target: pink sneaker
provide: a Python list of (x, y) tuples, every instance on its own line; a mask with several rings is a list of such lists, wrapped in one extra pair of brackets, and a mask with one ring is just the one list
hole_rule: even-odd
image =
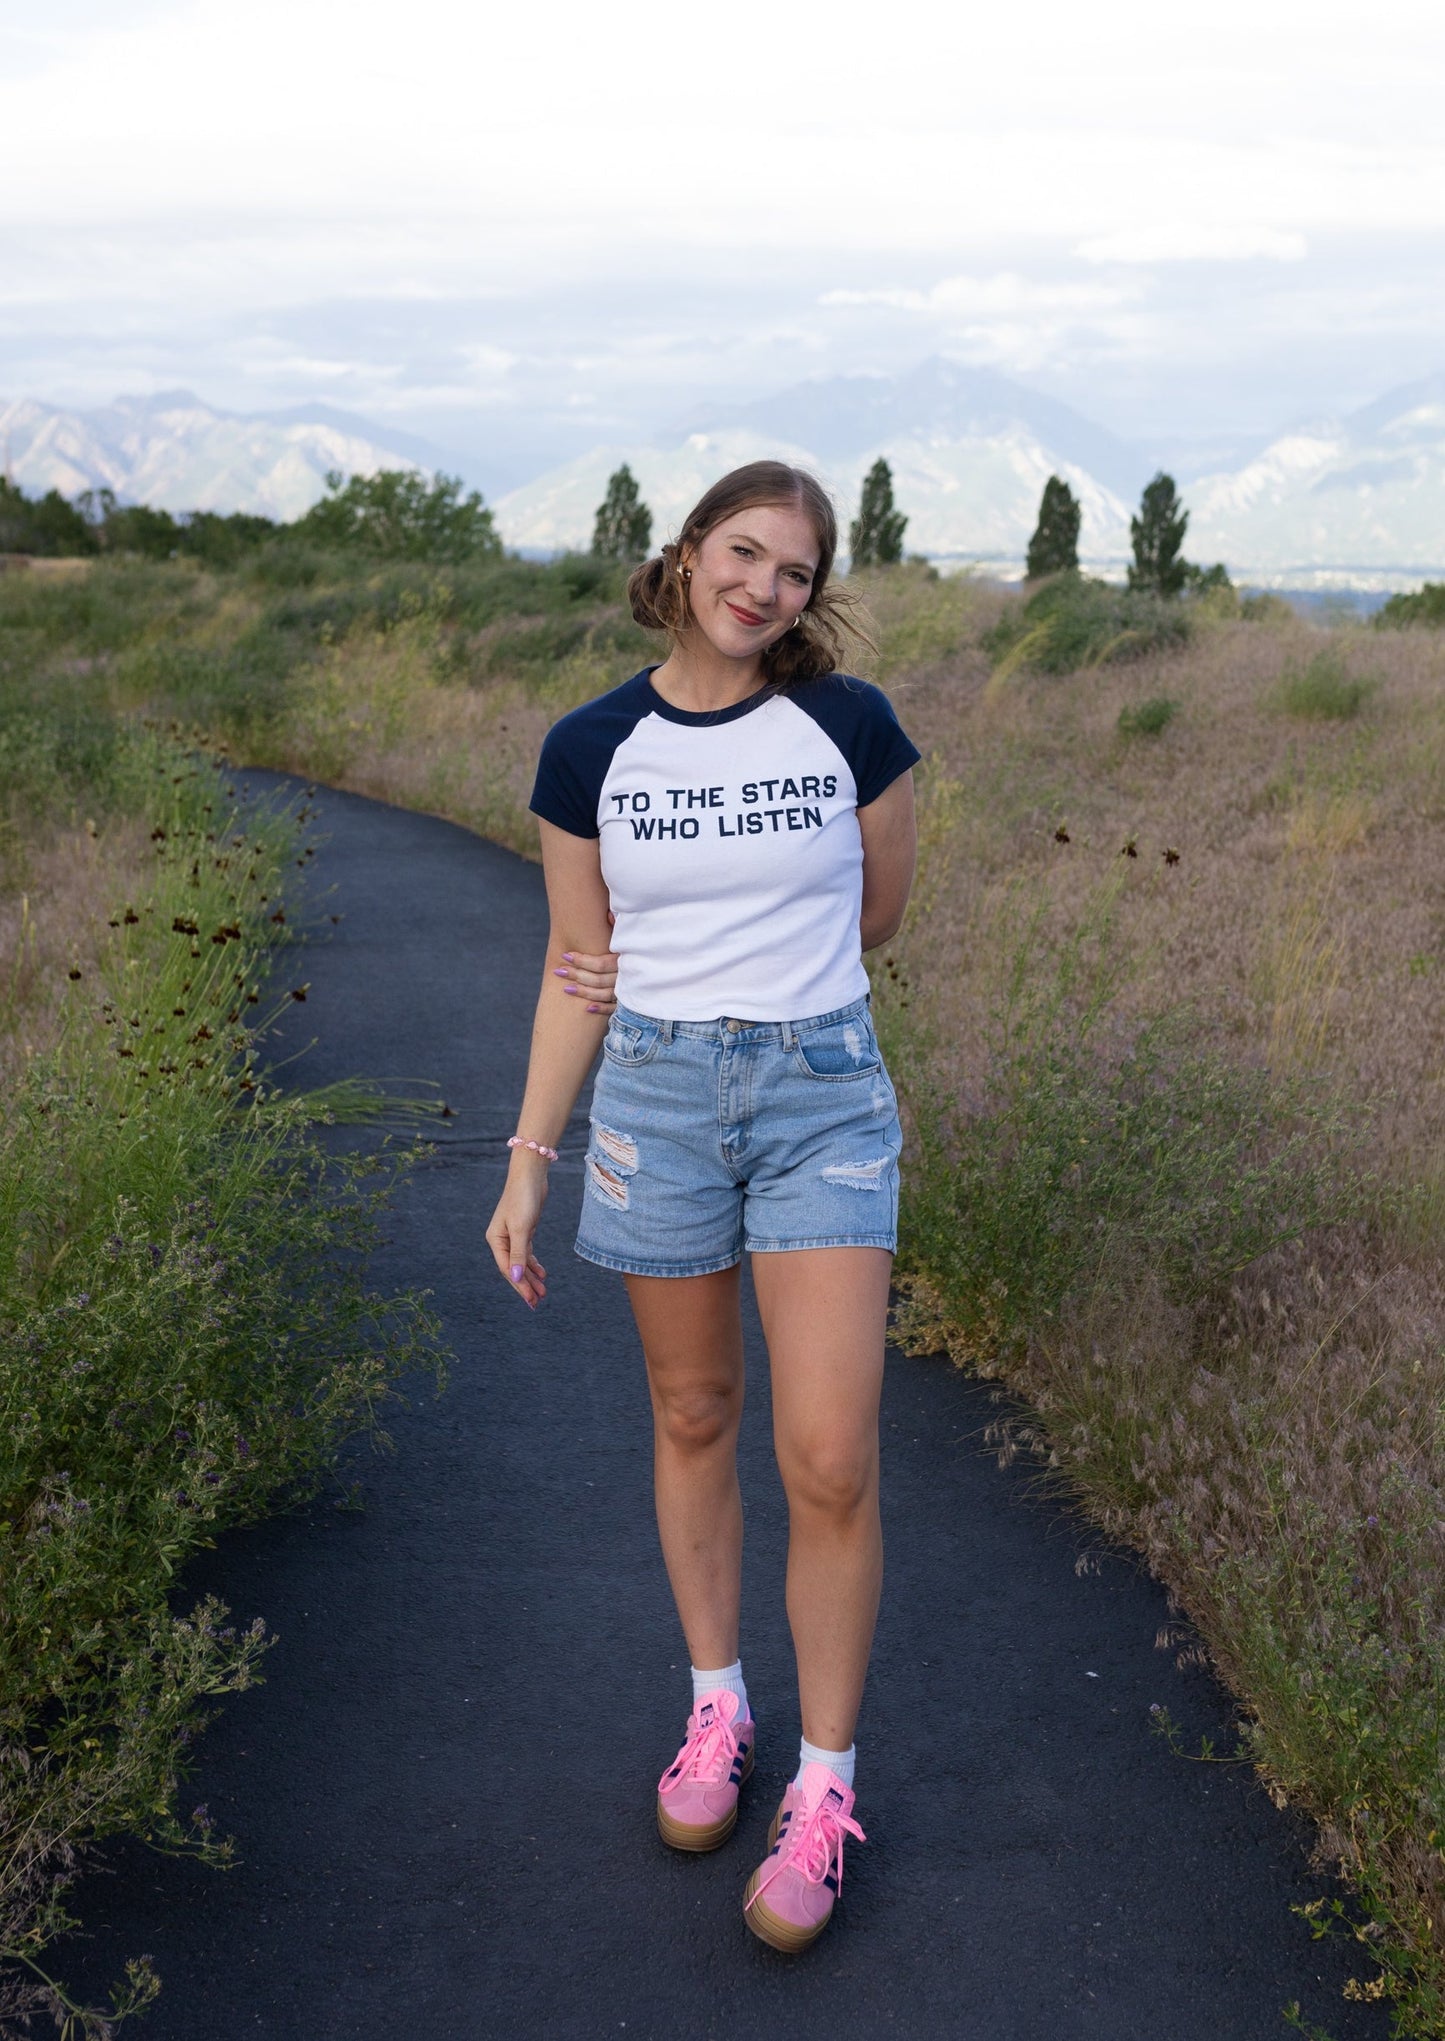
[(736, 1825), (739, 1788), (753, 1770), (755, 1727), (750, 1716), (738, 1720), (739, 1697), (729, 1689), (718, 1689), (700, 1696), (689, 1719), (687, 1737), (677, 1757), (658, 1783), (657, 1820), (662, 1839), (674, 1848), (704, 1853), (717, 1847), (727, 1839)]
[(770, 1832), (771, 1853), (749, 1878), (744, 1897), (744, 1919), (755, 1934), (775, 1949), (794, 1954), (813, 1942), (828, 1922), (842, 1881), (844, 1832), (864, 1842), (862, 1828), (850, 1818), (856, 1796), (828, 1767), (814, 1761), (803, 1768), (801, 1785), (789, 1784)]

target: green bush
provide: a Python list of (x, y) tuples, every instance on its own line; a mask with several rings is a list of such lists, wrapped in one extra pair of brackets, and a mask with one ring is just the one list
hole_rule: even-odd
[(1126, 737), (1160, 735), (1178, 712), (1178, 704), (1169, 697), (1151, 697), (1142, 703), (1122, 708), (1118, 720), (1119, 733)]
[(983, 642), (999, 670), (1012, 671), (1020, 667), (1051, 674), (1064, 674), (1175, 647), (1188, 641), (1192, 625), (1186, 606), (1152, 594), (1126, 590), (1085, 575), (1069, 573), (1045, 583), (1019, 606), (1008, 611)]
[(1402, 593), (1391, 596), (1376, 614), (1374, 622), (1378, 628), (1397, 628), (1415, 625), (1445, 628), (1445, 582), (1426, 582), (1419, 591), (1407, 594)]
[[(118, 1832), (222, 1862), (229, 1851), (203, 1811), (180, 1811), (188, 1744), (223, 1694), (251, 1684), (268, 1640), (262, 1623), (238, 1631), (213, 1599), (187, 1611), (172, 1602), (186, 1559), (221, 1532), (315, 1491), (349, 1434), (371, 1428), (398, 1375), (437, 1355), (435, 1324), (416, 1296), (382, 1297), (365, 1287), (365, 1260), (393, 1180), (410, 1157), (328, 1156), (306, 1129), (319, 1104), (272, 1093), (255, 1062), (264, 947), (277, 936), (267, 911), (298, 843), (295, 823), (231, 807), (222, 776), (171, 741), (127, 723), (88, 760), (57, 742), (40, 714), (26, 783), (33, 793), (90, 774), (154, 823), (153, 880), (138, 898), (118, 902), (100, 984), (75, 972), (56, 1049), (27, 1063), (0, 1121), (0, 1736), (0, 1960), (0, 2025), (42, 2009), (99, 2033), (37, 1969), (45, 1943), (71, 1926), (64, 1899), (90, 1844)], [(111, 2015), (146, 2003), (156, 1987), (142, 1958), (119, 1991)]]
[(1288, 601), (1278, 595), (1268, 591), (1258, 591), (1240, 598), (1238, 606), (1238, 614), (1242, 620), (1259, 623), (1286, 625), (1293, 622), (1295, 613)]
[(1352, 676), (1341, 653), (1331, 646), (1315, 654), (1305, 665), (1289, 669), (1281, 679), (1276, 692), (1278, 706), (1287, 714), (1309, 720), (1347, 720), (1356, 716), (1375, 690), (1376, 683), (1370, 679)]

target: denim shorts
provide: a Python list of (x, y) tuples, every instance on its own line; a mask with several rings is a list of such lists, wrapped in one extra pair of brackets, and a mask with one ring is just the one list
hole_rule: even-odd
[(611, 1019), (595, 1084), (577, 1253), (600, 1266), (638, 1275), (689, 1276), (729, 1269), (747, 1252), (782, 1252), (814, 1247), (896, 1247), (900, 1130), (896, 1098), (881, 1058), (866, 997), (845, 1008), (805, 1020), (763, 1023), (733, 1016), (705, 1022), (660, 1021), (618, 1005)]

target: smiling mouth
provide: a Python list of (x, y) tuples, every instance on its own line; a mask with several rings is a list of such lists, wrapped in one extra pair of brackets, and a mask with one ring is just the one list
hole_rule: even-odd
[(726, 606), (746, 625), (756, 627), (764, 624), (768, 620), (727, 601)]

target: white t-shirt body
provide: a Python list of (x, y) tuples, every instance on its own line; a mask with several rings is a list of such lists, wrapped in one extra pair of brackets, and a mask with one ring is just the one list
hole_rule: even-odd
[(676, 709), (656, 693), (647, 670), (560, 720), (544, 741), (531, 803), (532, 811), (575, 835), (600, 838), (601, 866), (615, 920), (611, 946), (619, 957), (617, 999), (635, 1012), (677, 1020), (801, 1020), (852, 1004), (869, 989), (860, 949), (862, 849), (857, 813), (920, 758), (880, 689), (853, 677), (834, 674), (753, 696), (729, 709), (702, 714)]

